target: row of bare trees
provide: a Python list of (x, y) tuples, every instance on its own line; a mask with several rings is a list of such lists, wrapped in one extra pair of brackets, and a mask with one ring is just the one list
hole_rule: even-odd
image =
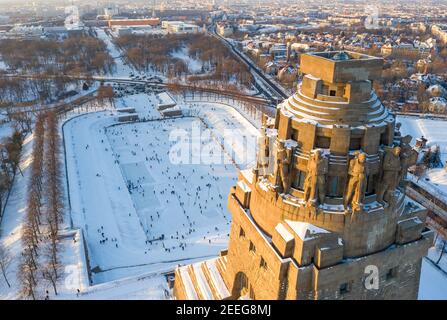
[(28, 188), (28, 193), (26, 219), (24, 224), (22, 237), (23, 247), (22, 259), (19, 272), (23, 297), (38, 299), (38, 284), (41, 279), (51, 285), (55, 294), (57, 295), (57, 282), (60, 277), (59, 240), (59, 231), (62, 220), (62, 212), (63, 208), (60, 163), (60, 140), (57, 117), (53, 111), (43, 114), (39, 114), (36, 121), (34, 133), (33, 158)]
[(8, 67), (14, 70), (19, 70), (28, 73), (41, 73), (46, 72), (52, 74), (70, 74), (100, 72), (109, 72), (114, 65), (113, 59), (109, 54), (105, 43), (101, 40), (86, 33), (73, 34), (62, 40), (48, 39), (29, 39), (23, 40), (11, 39), (7, 39), (0, 41), (0, 54), (3, 60)]
[(253, 81), (253, 77), (246, 66), (238, 61), (233, 55), (229, 49), (218, 40), (210, 36), (199, 33), (197, 34), (171, 34), (166, 36), (152, 35), (128, 35), (122, 36), (115, 41), (125, 52), (126, 59), (139, 69), (147, 71), (151, 68), (161, 73), (166, 74), (172, 82), (189, 74), (188, 67), (184, 60), (171, 56), (175, 51), (182, 50), (193, 59), (200, 60), (202, 64), (202, 68), (198, 73), (187, 78), (190, 83), (207, 83), (214, 86), (220, 83), (237, 83), (250, 88)]
[(58, 130), (58, 121), (55, 112), (49, 112), (47, 120), (48, 131), (46, 135), (48, 144), (47, 151), (47, 157), (45, 160), (46, 182), (46, 207), (47, 219), (49, 230), (49, 245), (46, 249), (47, 263), (43, 270), (44, 278), (51, 283), (55, 294), (57, 294), (57, 281), (60, 276), (59, 245), (58, 247), (59, 233), (59, 227), (62, 221), (63, 215), (63, 202), (62, 200), (63, 194), (60, 167), (60, 138)]
[(23, 134), (18, 127), (15, 127), (13, 131), (12, 135), (4, 139), (0, 144), (0, 221), (3, 214), (4, 204), (12, 186), (12, 182), (17, 172), (17, 171), (21, 172), (19, 165), (21, 157), (22, 146), (23, 142)]
[(32, 78), (24, 78), (1, 76), (2, 72), (0, 70), (0, 106), (15, 106), (19, 103), (35, 100), (45, 102), (53, 101), (57, 98), (63, 98), (63, 93), (70, 89), (70, 85), (80, 82), (67, 76), (82, 76), (89, 77), (98, 73), (112, 73), (115, 67), (115, 63), (104, 42), (96, 37), (87, 33), (70, 35), (62, 40), (54, 39), (28, 39), (24, 40), (12, 39), (0, 40), (0, 58), (11, 69), (4, 73), (14, 73), (28, 76), (32, 75)]
[[(0, 146), (0, 220), (0, 224), (4, 213), (5, 204), (11, 190), (13, 181), (17, 171), (21, 172), (19, 166), (23, 142), (23, 134), (16, 126), (11, 136), (5, 139)], [(8, 272), (12, 259), (8, 247), (0, 242), (0, 272), (4, 281), (8, 287), (12, 287), (8, 278)]]

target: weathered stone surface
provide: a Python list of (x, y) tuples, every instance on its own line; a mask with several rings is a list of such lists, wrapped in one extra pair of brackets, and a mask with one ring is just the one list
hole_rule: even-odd
[[(422, 258), (432, 244), (434, 234), (425, 227), (426, 209), (405, 198), (405, 179), (407, 170), (418, 156), (409, 144), (411, 139), (401, 136), (394, 117), (382, 104), (372, 90), (371, 82), (381, 76), (382, 59), (351, 52), (326, 52), (301, 55), (301, 70), (305, 75), (302, 84), (294, 95), (278, 106), (275, 120), (268, 129), (276, 131), (260, 154), (265, 159), (258, 159), (256, 169), (241, 171), (237, 185), (231, 188), (228, 198), (228, 208), (233, 217), (228, 248), (215, 262), (218, 273), (214, 280), (206, 276), (214, 299), (219, 297), (215, 284), (220, 278), (231, 299), (237, 299), (242, 296), (254, 299), (417, 299)], [(202, 273), (196, 268), (177, 269), (174, 293), (178, 299), (202, 298), (206, 297), (196, 283)], [(269, 163), (274, 165), (271, 171), (265, 169), (267, 154)], [(198, 292), (186, 294), (191, 285)], [(268, 127), (264, 120), (263, 128)]]

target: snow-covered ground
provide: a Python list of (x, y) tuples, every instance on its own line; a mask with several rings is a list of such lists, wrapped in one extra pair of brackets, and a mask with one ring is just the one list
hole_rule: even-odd
[(6, 70), (7, 68), (7, 67), (6, 63), (2, 60), (0, 58), (0, 70)]
[[(67, 151), (67, 162), (74, 227), (82, 228), (86, 239), (91, 266), (94, 272), (93, 283), (102, 283), (150, 271), (157, 272), (172, 270), (176, 264), (214, 256), (227, 245), (230, 220), (226, 207), (226, 194), (235, 181), (238, 171), (229, 156), (240, 153), (247, 141), (256, 141), (257, 132), (251, 124), (233, 108), (224, 105), (198, 103), (187, 107), (193, 117), (110, 126), (115, 123), (115, 115), (109, 111), (82, 115), (67, 122), (64, 128)], [(117, 106), (135, 107), (141, 116), (152, 118), (156, 116), (154, 96), (137, 95), (119, 99)], [(192, 148), (189, 160), (182, 164), (174, 163), (172, 148), (179, 145), (178, 133), (189, 135)], [(244, 158), (234, 158), (240, 168), (254, 160), (254, 153)], [(202, 134), (199, 140), (192, 134), (196, 130)], [(236, 136), (229, 139), (224, 135), (230, 133)], [(215, 160), (218, 153), (222, 158)]]
[[(138, 94), (117, 99), (115, 107), (134, 107), (141, 117), (158, 120), (136, 123), (116, 124), (116, 111), (110, 110), (78, 115), (72, 114), (64, 126), (73, 228), (62, 232), (61, 242), (64, 277), (59, 287), (59, 299), (166, 299), (168, 291), (165, 273), (171, 271), (177, 264), (197, 261), (215, 255), (227, 246), (230, 218), (226, 208), (226, 196), (238, 173), (237, 167), (243, 168), (254, 159), (254, 153), (236, 160), (237, 166), (229, 159), (253, 141), (258, 133), (249, 116), (227, 105), (205, 101), (179, 102), (189, 117), (159, 120), (160, 114), (155, 109), (156, 101), (153, 95)], [(13, 252), (15, 257), (10, 277), (14, 279), (21, 250), (21, 223), (25, 209), (24, 202), (32, 138), (30, 135), (25, 144), (22, 165), (25, 177), (18, 176), (14, 186), (14, 192), (8, 203), (1, 231), (1, 241)], [(425, 258), (423, 262), (419, 299), (447, 299), (447, 276)], [(190, 138), (191, 152), (182, 164), (177, 162), (172, 152), (179, 145), (178, 133)], [(17, 279), (13, 280), (13, 290), (0, 281), (0, 299), (13, 299), (19, 296)], [(92, 284), (88, 280), (86, 252), (92, 269)], [(228, 131), (238, 137), (243, 139), (227, 139)], [(437, 255), (434, 248), (428, 256), (434, 260)], [(200, 131), (201, 139), (193, 135), (195, 129)], [(216, 154), (220, 154), (219, 163), (214, 164)]]
[[(403, 135), (410, 134), (413, 138), (412, 143), (414, 143), (416, 138), (423, 136), (428, 140), (427, 144), (432, 145), (436, 144), (440, 146), (441, 154), (441, 159), (444, 164), (447, 159), (447, 121), (443, 120), (428, 119), (410, 116), (399, 116), (397, 121), (402, 123), (401, 131)], [(425, 177), (419, 179), (418, 183), (435, 193), (441, 193), (447, 200), (447, 171), (443, 168), (435, 168), (427, 171)]]
[(115, 45), (113, 42), (113, 38), (106, 33), (104, 29), (100, 28), (95, 28), (99, 39), (103, 40), (106, 44), (110, 54), (114, 60), (116, 64), (116, 68), (113, 75), (117, 77), (128, 78), (131, 73), (135, 72), (135, 70), (123, 60), (122, 53)]
[(14, 130), (13, 126), (11, 122), (3, 122), (5, 123), (0, 123), (0, 139), (3, 139), (7, 137), (11, 136)]
[(447, 300), (447, 273), (440, 270), (431, 263), (431, 262), (424, 258), (422, 262), (422, 267), (419, 292), (418, 299), (423, 300)]
[[(249, 115), (224, 104), (206, 101), (178, 102), (188, 117), (160, 120), (154, 95), (138, 94), (116, 99), (115, 108), (134, 107), (141, 118), (155, 120), (147, 122), (116, 124), (116, 111), (110, 110), (79, 115), (71, 114), (64, 126), (64, 132), (71, 212), (67, 212), (66, 227), (62, 234), (61, 241), (64, 276), (59, 286), (59, 299), (165, 299), (168, 288), (164, 275), (180, 263), (189, 263), (217, 255), (219, 251), (227, 247), (230, 218), (226, 208), (227, 195), (237, 176), (239, 168), (244, 168), (255, 160), (256, 125)], [(11, 289), (0, 280), (0, 299), (18, 299), (17, 269), (21, 253), (21, 226), (24, 217), (32, 140), (32, 135), (26, 138), (21, 166), (25, 176), (17, 175), (0, 230), (0, 241), (12, 252), (13, 262), (10, 269)], [(443, 143), (442, 152), (444, 161), (447, 135), (443, 121), (400, 117), (403, 134), (424, 135), (430, 142)], [(419, 299), (447, 299), (447, 276), (425, 258), (423, 262)], [(108, 35), (101, 29), (96, 29), (100, 38), (105, 41), (117, 64), (116, 76), (128, 77), (133, 70), (124, 61)], [(183, 151), (180, 137), (184, 137), (189, 150), (188, 157), (181, 157)], [(93, 273), (90, 285), (87, 270), (87, 256)], [(434, 259), (436, 253), (433, 248), (428, 256)], [(68, 226), (71, 218), (73, 225)]]
[(199, 60), (192, 58), (188, 53), (188, 49), (185, 47), (180, 48), (182, 49), (171, 53), (171, 57), (177, 58), (183, 61), (187, 65), (189, 73), (200, 73), (202, 70), (203, 64), (201, 60)]
[[(68, 122), (65, 127), (69, 181), (74, 226), (83, 229), (87, 244), (95, 285), (83, 292), (79, 298), (120, 297), (121, 288), (127, 288), (138, 298), (163, 298), (167, 283), (161, 273), (171, 271), (178, 263), (188, 263), (215, 255), (227, 245), (230, 217), (226, 209), (226, 194), (236, 178), (237, 170), (228, 156), (245, 149), (244, 140), (235, 139), (230, 145), (224, 134), (227, 129), (250, 136), (257, 136), (256, 128), (243, 116), (231, 107), (216, 103), (196, 102), (181, 105), (192, 117), (115, 125), (115, 114), (109, 111), (80, 116)], [(447, 279), (443, 273), (428, 262), (424, 260), (421, 282), (420, 299), (438, 298), (447, 299)], [(180, 142), (174, 138), (179, 131), (189, 137), (197, 127), (202, 134), (207, 127), (211, 129), (208, 139), (193, 143), (191, 153), (182, 164), (172, 162), (172, 148)], [(160, 117), (154, 107), (156, 103), (154, 96), (140, 94), (122, 98), (116, 102), (116, 107), (135, 107), (141, 117), (154, 118)], [(226, 152), (221, 153), (221, 164), (209, 164), (201, 158), (199, 163), (194, 163), (194, 155), (207, 155), (222, 152), (222, 144)], [(151, 293), (145, 292), (137, 279), (144, 273), (147, 286), (155, 285), (159, 290), (152, 289)], [(242, 160), (242, 167), (254, 159), (249, 157)]]
[(16, 299), (18, 296), (18, 289), (19, 285), (17, 280), (19, 261), (22, 251), (22, 245), (21, 241), (22, 231), (22, 224), (25, 214), (26, 185), (28, 177), (30, 173), (30, 164), (33, 162), (31, 156), (33, 140), (33, 136), (31, 135), (25, 139), (23, 146), (23, 151), (22, 160), (20, 166), (24, 176), (17, 174), (15, 178), (10, 197), (6, 206), (0, 228), (0, 241), (3, 246), (8, 252), (8, 254), (11, 258), (11, 263), (8, 269), (8, 279), (11, 284), (11, 288), (8, 287), (3, 279), (0, 280), (0, 300), (5, 299)]

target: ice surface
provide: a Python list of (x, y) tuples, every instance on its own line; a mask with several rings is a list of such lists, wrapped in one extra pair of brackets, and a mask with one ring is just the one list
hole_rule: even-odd
[[(251, 135), (253, 131), (248, 121), (230, 107), (220, 107), (214, 104), (211, 108), (199, 104), (197, 114), (203, 121), (196, 117), (162, 120), (112, 126), (115, 122), (108, 111), (80, 116), (65, 124), (65, 136), (67, 148), (67, 162), (74, 227), (83, 228), (88, 245), (92, 268), (96, 271), (93, 278), (96, 284), (140, 273), (143, 268), (147, 271), (173, 268), (176, 264), (215, 255), (227, 246), (230, 218), (226, 208), (226, 195), (236, 180), (238, 172), (230, 156), (245, 148), (243, 139), (232, 139), (226, 144), (222, 131), (228, 127), (233, 134)], [(208, 129), (212, 134), (202, 136), (198, 144), (191, 143), (191, 155), (185, 164), (172, 163), (170, 150), (179, 142), (171, 137), (173, 132), (180, 132), (192, 136), (193, 127), (197, 125), (202, 133)], [(148, 114), (153, 102), (152, 98), (134, 97), (139, 101), (144, 101), (145, 109), (134, 104), (141, 114)], [(207, 162), (210, 151), (220, 155), (219, 163)], [(202, 155), (199, 163), (193, 163), (192, 156)], [(121, 105), (130, 104), (127, 98)], [(246, 163), (240, 159), (241, 167)]]

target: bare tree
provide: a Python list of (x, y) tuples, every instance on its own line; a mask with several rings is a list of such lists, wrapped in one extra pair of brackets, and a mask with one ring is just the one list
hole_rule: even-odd
[(63, 203), (62, 199), (63, 193), (62, 188), (59, 156), (60, 142), (60, 138), (58, 130), (58, 123), (56, 115), (53, 111), (47, 114), (47, 130), (46, 134), (47, 146), (47, 156), (44, 164), (46, 185), (47, 185), (45, 194), (46, 200), (46, 219), (48, 223), (48, 237), (50, 242), (46, 252), (46, 266), (43, 272), (45, 279), (51, 282), (56, 295), (57, 293), (56, 285), (60, 275), (59, 244), (59, 228), (62, 221)]
[(8, 269), (12, 261), (9, 250), (3, 245), (0, 242), (0, 269), (2, 273), (4, 279), (9, 288), (12, 286), (8, 280), (7, 273), (8, 275)]
[(19, 278), (21, 285), (21, 294), (26, 298), (32, 298), (34, 301), (37, 297), (36, 293), (37, 281), (36, 273), (37, 267), (35, 263), (32, 258), (33, 254), (29, 254), (30, 249), (26, 249), (23, 255), (22, 262), (20, 266), (19, 273)]
[(58, 258), (58, 251), (59, 247), (55, 246), (51, 243), (47, 248), (46, 252), (45, 252), (47, 263), (44, 267), (42, 272), (44, 280), (48, 281), (51, 285), (56, 296), (58, 294), (57, 287), (57, 282), (59, 279), (61, 272), (61, 265)]

